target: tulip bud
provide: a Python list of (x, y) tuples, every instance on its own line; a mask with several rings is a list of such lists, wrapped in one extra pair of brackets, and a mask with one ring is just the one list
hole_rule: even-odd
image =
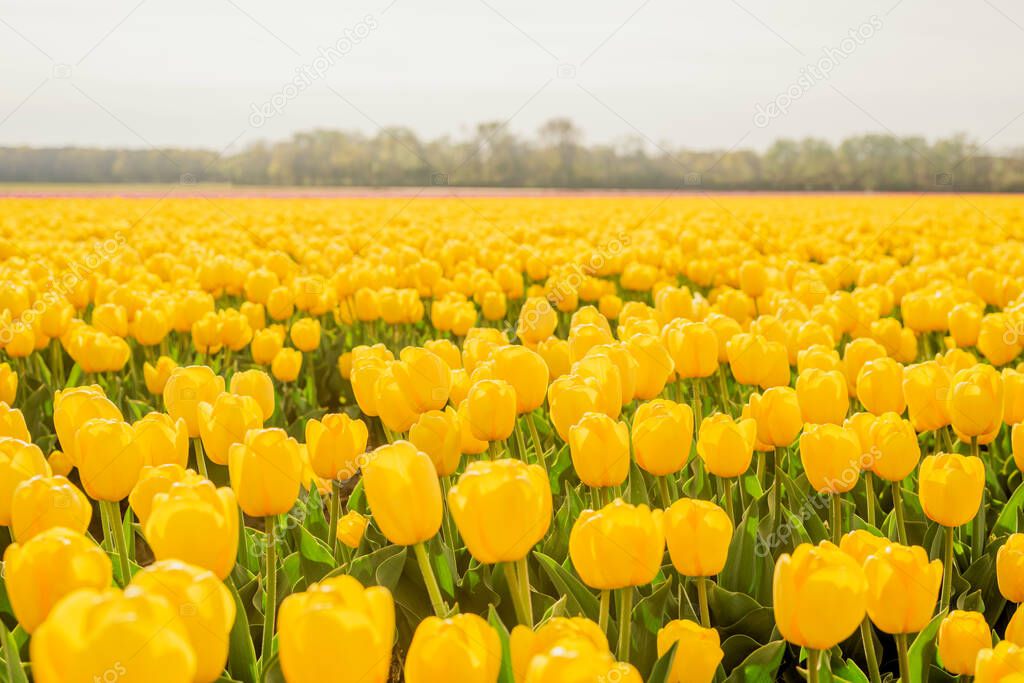
[(15, 488), (10, 503), (10, 527), (15, 540), (22, 543), (47, 530), (56, 527), (63, 527), (81, 533), (85, 533), (91, 520), (92, 506), (83, 493), (63, 476), (52, 476), (38, 475), (24, 481)]
[(858, 562), (861, 567), (868, 557), (879, 552), (890, 543), (889, 539), (881, 536), (877, 536), (868, 531), (862, 529), (858, 529), (847, 533), (842, 537), (839, 548)]
[(975, 663), (975, 683), (1016, 683), (1024, 669), (1024, 647), (1020, 647), (1008, 641), (1001, 641), (992, 648), (979, 649)]
[(656, 476), (664, 476), (678, 471), (684, 467), (689, 457), (693, 436), (693, 414), (690, 406), (661, 399), (657, 399), (641, 405), (634, 416), (632, 434), (633, 449), (637, 464), (642, 469)]
[[(297, 442), (281, 428), (249, 429), (241, 442), (232, 444), (228, 451), (228, 464), (231, 484), (242, 510), (250, 516), (263, 517), (287, 513), (294, 505), (298, 495), (303, 473), (303, 463)], [(258, 405), (253, 407), (258, 412)]]
[[(546, 472), (539, 465), (529, 465), (513, 458), (493, 461), (473, 461), (447, 495), (451, 513), (471, 555), (481, 563), (513, 562), (524, 558), (549, 530), (552, 513), (552, 497)], [(514, 516), (508, 516), (507, 511), (513, 504), (518, 513)]]
[(1002, 381), (998, 371), (989, 365), (979, 364), (970, 368), (959, 371), (953, 377), (949, 392), (948, 407), (951, 422), (957, 433), (966, 437), (985, 437), (997, 433), (1002, 422), (1003, 400)]
[(800, 407), (796, 391), (788, 387), (772, 387), (763, 394), (752, 393), (749, 400), (750, 415), (757, 423), (758, 440), (770, 446), (777, 447), (787, 446), (795, 440), (803, 425)]
[(662, 658), (675, 644), (676, 648), (674, 662), (668, 680), (681, 683), (709, 683), (713, 680), (719, 664), (724, 656), (718, 632), (712, 628), (705, 628), (692, 621), (676, 619), (671, 621), (657, 632), (657, 646), (658, 656)]
[(421, 621), (414, 634), (405, 661), (405, 680), (409, 683), (434, 683), (438, 681), (456, 681), (468, 683), (493, 683), (497, 681), (501, 665), (501, 646), (498, 634), (485, 620), (474, 614), (469, 613), (456, 615), (444, 620), (431, 616)]
[(287, 348), (281, 348), (274, 357), (271, 363), (271, 372), (274, 377), (282, 382), (293, 382), (298, 378), (303, 362), (303, 357), (301, 352), (295, 349)]
[(264, 422), (270, 419), (275, 409), (275, 394), (272, 380), (268, 374), (258, 369), (253, 369), (235, 373), (231, 378), (229, 392), (241, 396), (247, 396), (255, 399), (261, 409)]
[(952, 453), (942, 453), (926, 457), (920, 462), (919, 479), (919, 499), (924, 512), (929, 519), (944, 526), (953, 527), (965, 524), (978, 514), (985, 486), (985, 466), (980, 458)]
[(683, 498), (672, 504), (663, 514), (665, 537), (672, 562), (677, 571), (685, 577), (711, 576), (719, 573), (724, 567), (732, 537), (733, 525), (725, 511), (714, 503), (697, 499)]
[(930, 621), (937, 601), (942, 578), (942, 561), (936, 560), (929, 563), (927, 553), (919, 546), (907, 546), (893, 543), (866, 559), (864, 569), (868, 585), (866, 607), (872, 622), (882, 631), (892, 634), (914, 633), (922, 630)]
[(200, 435), (199, 428), (198, 411), (199, 403), (204, 402), (213, 403), (224, 390), (224, 378), (215, 374), (208, 366), (189, 366), (176, 368), (168, 379), (164, 388), (163, 396), (167, 412), (175, 421), (180, 418), (185, 420), (190, 438), (195, 438)]
[(845, 379), (839, 371), (810, 368), (799, 374), (796, 383), (796, 392), (802, 418), (805, 423), (822, 424), (828, 423), (841, 425), (849, 410), (849, 398)]
[[(238, 505), (234, 492), (228, 487), (218, 487), (192, 473), (192, 478), (186, 477), (182, 482), (152, 496), (150, 513), (143, 524), (144, 535), (157, 560), (176, 559), (210, 570), (223, 580), (228, 576), (235, 565), (239, 539), (238, 534), (239, 518)], [(195, 532), (201, 528), (201, 535)]]
[(890, 481), (901, 481), (913, 471), (920, 458), (920, 445), (916, 433), (910, 423), (894, 413), (885, 413), (871, 423), (869, 433), (872, 445), (869, 469), (883, 479)]
[[(305, 591), (293, 593), (284, 599), (279, 610), (278, 648), (282, 672), (289, 683), (315, 683), (328, 680), (340, 683), (383, 683), (388, 680), (391, 667), (395, 625), (395, 608), (390, 592), (384, 587), (365, 588), (354, 578), (342, 574), (313, 584)], [(324, 657), (323, 652), (333, 652), (332, 657)]]
[(176, 464), (183, 467), (187, 465), (189, 454), (189, 438), (184, 419), (172, 420), (166, 413), (152, 412), (132, 424), (135, 434), (135, 439), (148, 456), (146, 464), (151, 465)]
[(212, 402), (200, 402), (198, 409), (199, 432), (206, 455), (213, 462), (220, 465), (227, 465), (230, 447), (243, 441), (248, 431), (260, 429), (263, 425), (263, 412), (254, 398), (228, 393), (222, 393)]
[(718, 340), (713, 330), (703, 323), (685, 322), (677, 325), (669, 325), (663, 334), (663, 340), (673, 361), (676, 372), (680, 378), (691, 378), (708, 377), (718, 369)]
[(351, 510), (339, 518), (336, 536), (338, 540), (346, 546), (352, 549), (357, 549), (361, 542), (369, 521), (368, 518), (353, 510)]
[(833, 424), (807, 425), (799, 441), (801, 462), (811, 485), (817, 492), (831, 494), (850, 492), (858, 481), (860, 472), (861, 450), (860, 443), (856, 433), (849, 429)]
[(1024, 533), (1012, 533), (997, 552), (996, 566), (998, 587), (1003, 597), (1011, 602), (1020, 603), (1024, 602)]
[(113, 589), (84, 588), (69, 595), (54, 607), (49, 618), (34, 632), (30, 647), (33, 677), (41, 683), (64, 681), (91, 681), (111, 670), (116, 676), (143, 681), (193, 681), (197, 670), (197, 658), (179, 613), (164, 597), (136, 586), (130, 586), (124, 591)]
[(783, 554), (776, 563), (773, 580), (773, 604), (777, 627), (785, 640), (809, 649), (822, 650), (830, 649), (853, 634), (864, 619), (868, 584), (861, 566), (851, 557), (829, 542), (823, 541), (817, 547), (807, 543), (799, 544), (792, 554)]
[(569, 432), (569, 440), (571, 457), (575, 471), (584, 484), (594, 487), (617, 486), (624, 482), (629, 473), (630, 459), (629, 430), (625, 423), (616, 421), (602, 413), (585, 413)]
[(474, 437), (486, 441), (502, 441), (510, 437), (515, 426), (516, 408), (516, 396), (514, 388), (509, 383), (499, 380), (481, 380), (474, 384), (465, 400), (467, 418)]
[[(646, 505), (634, 506), (617, 499), (598, 511), (584, 510), (573, 526), (569, 541), (569, 552), (574, 567), (585, 584), (597, 590), (615, 590), (631, 586), (645, 585), (653, 581), (660, 568), (665, 546), (665, 536), (662, 524), (662, 512), (658, 510), (651, 511)], [(629, 539), (630, 552), (624, 552), (620, 539)]]
[(442, 501), (440, 484), (432, 460), (408, 441), (398, 441), (379, 447), (368, 455), (367, 462), (363, 467), (363, 481), (367, 501), (374, 519), (384, 535), (395, 545), (411, 546), (428, 540), (438, 533), (442, 516)]
[(704, 419), (700, 426), (697, 443), (697, 452), (710, 473), (722, 477), (738, 477), (747, 471), (751, 462), (756, 439), (757, 425), (755, 420), (749, 418), (735, 421), (728, 415), (721, 413), (716, 413)]
[(992, 647), (992, 639), (991, 632), (983, 614), (979, 612), (953, 610), (940, 624), (937, 643), (940, 658), (944, 669), (952, 674), (974, 676), (977, 656), (980, 651)]
[(888, 412), (902, 414), (906, 406), (903, 390), (903, 367), (892, 358), (884, 357), (871, 360), (863, 364), (859, 370), (856, 385), (857, 396), (866, 409), (876, 415)]
[(928, 361), (923, 363), (909, 366), (904, 370), (903, 391), (909, 414), (910, 420), (916, 431), (920, 432), (936, 430), (949, 424), (949, 415), (946, 402), (952, 377), (947, 369), (936, 361)]
[(103, 589), (110, 585), (112, 578), (112, 564), (106, 553), (82, 533), (61, 527), (47, 529), (31, 537), (8, 546), (4, 554), (5, 586), (15, 615), (23, 629), (31, 634), (42, 624), (58, 601), (81, 588)]
[(409, 431), (409, 441), (418, 449), (430, 457), (439, 476), (450, 476), (457, 470), (461, 460), (461, 436), (459, 419), (455, 410), (449, 406), (444, 411), (436, 410), (426, 412), (420, 415)]

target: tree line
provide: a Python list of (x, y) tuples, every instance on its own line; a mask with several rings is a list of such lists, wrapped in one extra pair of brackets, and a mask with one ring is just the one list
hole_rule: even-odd
[(403, 186), (448, 185), (490, 187), (753, 190), (950, 191), (1024, 192), (1024, 148), (993, 154), (961, 134), (929, 143), (925, 138), (875, 134), (850, 137), (835, 145), (820, 139), (780, 139), (763, 153), (747, 149), (697, 151), (654, 144), (638, 137), (611, 144), (584, 144), (581, 130), (568, 119), (552, 119), (530, 137), (515, 135), (500, 123), (480, 123), (467, 139), (457, 140), (447, 136), (423, 141), (407, 128), (387, 128), (373, 135), (333, 130), (303, 131), (282, 142), (256, 142), (237, 152), (224, 154), (204, 149), (133, 149), (0, 147), (0, 182), (45, 183), (164, 183), (191, 182), (294, 186)]

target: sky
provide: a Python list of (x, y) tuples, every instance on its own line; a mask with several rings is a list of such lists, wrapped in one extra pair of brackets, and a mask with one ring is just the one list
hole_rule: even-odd
[(530, 135), (550, 117), (568, 116), (583, 130), (586, 143), (614, 143), (636, 138), (648, 145), (698, 149), (765, 148), (778, 138), (814, 136), (833, 141), (870, 131), (933, 138), (962, 132), (995, 151), (1024, 145), (1024, 4), (1010, 0), (825, 0), (547, 0), (354, 0), (140, 0), (0, 0), (0, 145), (135, 147), (186, 146), (231, 152), (261, 139), (277, 140), (317, 127), (374, 133), (383, 126), (404, 125), (423, 137), (469, 137), (478, 122), (500, 121), (517, 134)]

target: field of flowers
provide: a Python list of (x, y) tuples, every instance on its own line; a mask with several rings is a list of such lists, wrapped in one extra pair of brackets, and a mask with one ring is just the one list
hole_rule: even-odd
[(1024, 200), (997, 196), (752, 196), (517, 198), (242, 198), (174, 195), (143, 198), (8, 198), (0, 201), (0, 546), (4, 548), (0, 603), (0, 681), (78, 682), (619, 683), (815, 681), (1024, 682), (1024, 366)]

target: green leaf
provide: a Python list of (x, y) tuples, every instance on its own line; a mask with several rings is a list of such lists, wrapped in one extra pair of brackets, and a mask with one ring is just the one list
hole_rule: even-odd
[(668, 683), (673, 669), (678, 642), (672, 644), (668, 651), (658, 659), (647, 680), (647, 683)]
[(549, 578), (555, 585), (559, 593), (569, 596), (569, 608), (571, 613), (584, 616), (594, 621), (598, 621), (599, 601), (588, 588), (581, 583), (575, 576), (566, 570), (554, 560), (540, 552), (534, 551), (534, 555)]
[(775, 640), (759, 648), (751, 654), (727, 676), (726, 683), (761, 683), (775, 680), (785, 652), (785, 641)]
[(393, 592), (402, 574), (405, 565), (408, 552), (407, 548), (403, 546), (400, 551), (383, 560), (377, 567), (374, 576), (376, 585), (386, 587)]
[(256, 656), (245, 606), (233, 581), (228, 580), (226, 584), (230, 591), (235, 602), (236, 612), (235, 620), (230, 633), (230, 643), (228, 663), (228, 669), (234, 679), (244, 683), (256, 683), (258, 679), (257, 672)]
[(929, 670), (934, 659), (936, 648), (935, 638), (940, 625), (949, 610), (941, 610), (916, 637), (909, 650), (909, 679), (917, 683), (927, 683)]
[(994, 535), (999, 536), (1015, 533), (1018, 529), (1018, 514), (1024, 507), (1024, 482), (1014, 491), (1000, 512), (995, 522), (992, 530)]
[(0, 624), (0, 633), (3, 639), (3, 651), (5, 658), (4, 664), (5, 664), (4, 678), (7, 683), (28, 683), (28, 679), (26, 675), (20, 658), (18, 645), (12, 633), (7, 630), (6, 626)]
[(719, 577), (719, 581), (722, 587), (735, 592), (748, 593), (752, 592), (757, 583), (756, 571), (751, 571), (759, 566), (756, 557), (759, 553), (764, 553), (768, 548), (760, 543), (758, 536), (759, 519), (753, 504), (736, 529), (730, 544), (726, 563)]
[(330, 548), (316, 537), (306, 528), (299, 526), (298, 530), (299, 536), (299, 551), (302, 575), (306, 580), (308, 585), (319, 581), (335, 567), (334, 557)]
[(329, 575), (349, 574), (361, 582), (365, 586), (376, 584), (376, 569), (391, 557), (405, 552), (405, 547), (389, 545), (368, 554), (359, 557), (353, 560), (344, 572), (342, 567), (332, 571)]
[(492, 604), (489, 606), (487, 618), (488, 623), (493, 627), (498, 634), (502, 651), (500, 671), (497, 683), (515, 683), (514, 672), (512, 667), (511, 654), (509, 640), (509, 633)]

